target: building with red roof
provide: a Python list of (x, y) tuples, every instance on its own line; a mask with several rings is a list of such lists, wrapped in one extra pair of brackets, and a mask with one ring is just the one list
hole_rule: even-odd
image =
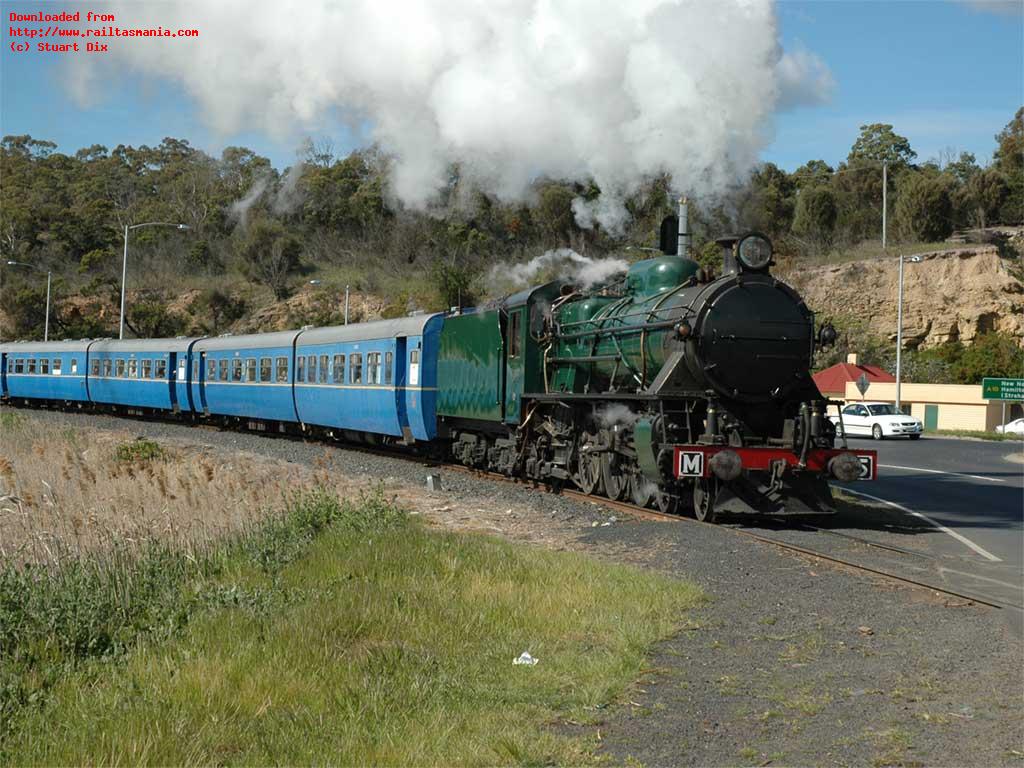
[(883, 369), (876, 366), (858, 364), (856, 354), (849, 354), (846, 363), (836, 364), (813, 375), (814, 382), (824, 396), (833, 399), (846, 399), (847, 382), (855, 382), (864, 374), (870, 383), (895, 383), (895, 377)]

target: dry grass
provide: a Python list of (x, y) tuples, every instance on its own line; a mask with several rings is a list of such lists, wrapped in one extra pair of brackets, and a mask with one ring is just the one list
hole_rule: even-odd
[(10, 412), (0, 419), (0, 559), (10, 562), (59, 564), (62, 559), (102, 549), (114, 543), (133, 545), (159, 541), (190, 547), (244, 528), (263, 517), (267, 510), (282, 508), (296, 489), (317, 482), (327, 486), (325, 473), (259, 457), (223, 456), (203, 450), (180, 450), (140, 440), (126, 432), (82, 431), (46, 425)]

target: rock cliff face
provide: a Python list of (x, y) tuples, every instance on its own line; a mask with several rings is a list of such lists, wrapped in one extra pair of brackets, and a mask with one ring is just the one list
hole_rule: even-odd
[[(904, 339), (907, 347), (930, 347), (955, 339), (969, 344), (977, 334), (993, 330), (1013, 334), (1024, 346), (1024, 284), (1010, 272), (1012, 267), (1020, 264), (1020, 260), (1001, 258), (995, 246), (980, 246), (922, 254), (918, 263), (904, 262)], [(850, 317), (862, 320), (872, 334), (895, 340), (897, 317), (898, 259), (894, 259), (851, 262), (840, 265), (785, 270), (779, 275), (800, 292), (808, 304), (821, 318)]]

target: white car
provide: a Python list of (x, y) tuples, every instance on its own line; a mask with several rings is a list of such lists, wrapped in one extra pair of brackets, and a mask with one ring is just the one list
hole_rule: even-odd
[(850, 403), (843, 407), (841, 423), (838, 415), (829, 417), (836, 426), (836, 436), (842, 436), (844, 429), (847, 436), (869, 436), (876, 440), (881, 440), (887, 437), (906, 436), (913, 440), (919, 439), (923, 430), (922, 422), (914, 417), (898, 412), (892, 404), (877, 402)]
[(1019, 434), (1024, 435), (1024, 418), (1020, 418), (994, 428), (997, 433), (1012, 434)]

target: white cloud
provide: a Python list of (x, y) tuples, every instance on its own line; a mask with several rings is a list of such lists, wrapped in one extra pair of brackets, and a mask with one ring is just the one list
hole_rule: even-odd
[(780, 82), (779, 109), (785, 109), (803, 106), (818, 106), (829, 102), (835, 89), (835, 81), (826, 63), (814, 53), (802, 48), (782, 54), (777, 68)]

